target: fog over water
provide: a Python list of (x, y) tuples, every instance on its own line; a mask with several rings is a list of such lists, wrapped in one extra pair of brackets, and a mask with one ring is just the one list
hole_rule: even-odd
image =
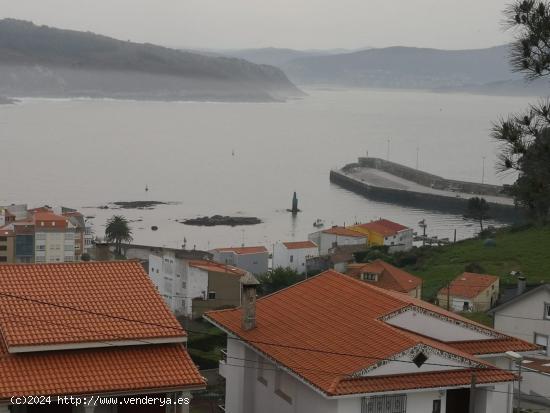
[[(312, 223), (319, 217), (328, 225), (370, 220), (382, 216), (417, 228), (417, 222), (426, 217), (429, 235), (451, 238), (455, 227), (460, 238), (472, 235), (477, 227), (457, 216), (421, 211), (370, 201), (329, 183), (329, 171), (366, 154), (386, 158), (389, 144), (389, 159), (415, 167), (418, 146), (420, 168), (449, 178), (482, 181), (482, 157), (486, 157), (485, 182), (503, 183), (494, 170), (496, 146), (488, 137), (492, 122), (502, 115), (521, 110), (536, 98), (487, 96), (377, 90), (307, 90), (309, 97), (285, 103), (194, 103), (97, 100), (24, 100), (18, 105), (0, 105), (0, 176), (0, 203), (25, 202), (34, 205), (45, 203), (74, 207), (99, 206), (114, 201), (152, 200), (176, 202), (150, 210), (122, 210), (81, 209), (84, 214), (92, 217), (96, 233), (103, 234), (105, 220), (117, 212), (141, 222), (132, 222), (135, 242), (176, 247), (186, 238), (188, 247), (202, 248), (246, 244), (263, 244), (269, 248), (278, 240), (301, 240), (314, 230)], [(265, 222), (256, 226), (202, 228), (186, 226), (173, 220), (213, 214), (257, 216)], [(297, 191), (302, 211), (295, 220), (288, 212), (293, 191)], [(153, 224), (159, 227), (157, 232), (150, 231)]]

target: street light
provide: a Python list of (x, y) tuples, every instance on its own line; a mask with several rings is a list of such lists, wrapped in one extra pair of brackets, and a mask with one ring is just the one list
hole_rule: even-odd
[(518, 384), (518, 400), (517, 404), (518, 408), (518, 413), (521, 413), (521, 382), (522, 378), (521, 376), (522, 362), (524, 358), (523, 356), (513, 351), (508, 351), (505, 353), (507, 357), (516, 363), (518, 367), (518, 373), (519, 377)]

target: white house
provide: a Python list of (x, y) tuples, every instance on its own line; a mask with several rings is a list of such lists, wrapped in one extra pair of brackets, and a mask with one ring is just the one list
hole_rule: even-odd
[(307, 268), (306, 263), (307, 258), (316, 257), (319, 255), (318, 245), (311, 241), (301, 241), (297, 242), (279, 242), (274, 245), (273, 259), (272, 264), (273, 268), (290, 268), (301, 274), (305, 273)]
[(237, 306), (240, 302), (240, 291), (235, 285), (239, 286), (239, 278), (247, 272), (242, 269), (208, 260), (194, 259), (197, 254), (193, 251), (187, 251), (165, 248), (159, 249), (156, 254), (149, 255), (149, 276), (160, 294), (174, 314), (191, 318), (198, 312), (197, 308), (201, 310), (217, 308), (223, 305), (230, 306)]
[(316, 232), (309, 235), (308, 239), (318, 245), (319, 255), (328, 255), (330, 250), (338, 246), (357, 245), (363, 245), (367, 248), (367, 242), (368, 238), (366, 234), (343, 227), (334, 226), (334, 227)]
[(541, 346), (540, 355), (532, 357), (527, 360), (523, 361), (523, 365), (528, 373), (524, 374), (520, 389), (527, 397), (534, 396), (534, 402), (540, 401), (540, 395), (545, 396), (550, 404), (550, 292), (550, 284), (544, 284), (519, 295), (491, 310), (494, 318), (494, 329)]
[(523, 293), (495, 308), (491, 311), (494, 317), (494, 328), (497, 330), (536, 344), (543, 346), (548, 356), (550, 355), (550, 284), (545, 284)]
[(259, 275), (267, 273), (268, 269), (269, 253), (267, 249), (263, 246), (251, 246), (247, 247), (234, 247), (218, 248), (210, 251), (213, 255), (213, 260), (222, 263), (235, 266), (243, 269), (255, 275)]
[(186, 280), (188, 267), (187, 260), (176, 257), (176, 250), (170, 249), (160, 249), (157, 254), (149, 254), (149, 264), (148, 268), (149, 276), (158, 291), (172, 311), (177, 315), (181, 315), (185, 314), (187, 290)]
[(476, 413), (512, 413), (512, 386), (516, 376), (510, 371), (511, 365), (503, 352), (514, 351), (525, 354), (537, 348), (532, 344), (495, 331), (407, 295), (382, 289), (333, 271), (328, 271), (258, 300), (247, 291), (252, 286), (243, 284), (243, 308), (205, 313), (205, 318), (228, 334), (226, 358), (220, 362), (220, 373), (226, 380), (225, 412), (230, 413), (292, 413), (296, 412), (333, 413), (463, 413), (468, 411), (472, 376), (477, 382), (473, 401)]
[(385, 219), (381, 219), (367, 223), (355, 225), (349, 228), (355, 231), (361, 232), (368, 235), (368, 242), (369, 246), (385, 246), (389, 247), (390, 252), (405, 251), (410, 250), (413, 246), (414, 233), (413, 229), (392, 221)]

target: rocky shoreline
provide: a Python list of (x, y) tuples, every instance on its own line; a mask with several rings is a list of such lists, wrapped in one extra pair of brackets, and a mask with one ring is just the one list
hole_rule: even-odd
[(177, 221), (186, 225), (201, 226), (233, 226), (256, 225), (262, 223), (261, 219), (254, 217), (235, 217), (227, 216), (216, 215), (209, 217), (207, 216)]

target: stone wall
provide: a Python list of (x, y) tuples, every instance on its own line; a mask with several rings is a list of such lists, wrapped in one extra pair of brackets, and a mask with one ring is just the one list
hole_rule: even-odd
[(448, 179), (396, 163), (378, 158), (371, 158), (361, 157), (359, 160), (359, 166), (380, 170), (427, 187), (431, 187), (435, 189), (447, 190), (451, 190), (479, 195), (492, 195), (496, 196), (503, 195), (504, 187), (495, 185), (453, 180)]
[[(387, 202), (410, 207), (443, 212), (461, 215), (466, 211), (468, 199), (450, 197), (434, 194), (414, 192), (412, 191), (381, 187), (370, 185), (347, 175), (343, 172), (333, 170), (329, 173), (331, 182), (373, 200), (383, 202)], [(506, 222), (514, 222), (520, 220), (520, 215), (515, 207), (511, 205), (505, 205), (493, 203), (489, 203), (491, 208), (491, 217), (498, 220)]]

